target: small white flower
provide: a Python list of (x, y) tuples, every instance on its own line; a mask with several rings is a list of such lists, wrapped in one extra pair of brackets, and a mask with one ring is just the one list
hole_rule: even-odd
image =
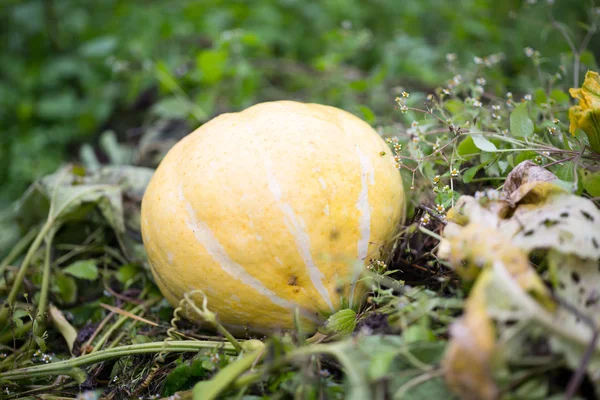
[(499, 111), (501, 107), (498, 105), (492, 105), (492, 110), (497, 111)]
[(429, 214), (425, 214), (421, 219), (421, 223), (424, 225), (426, 225), (430, 222), (430, 218)]
[(456, 61), (457, 57), (456, 53), (450, 53), (446, 54), (446, 59), (448, 62), (452, 62)]
[(532, 98), (531, 94), (527, 94), (523, 96), (524, 100), (529, 101), (533, 100), (532, 99)]
[(416, 128), (419, 124), (417, 121), (413, 121), (411, 125), (413, 127), (411, 128)]
[(484, 86), (486, 83), (486, 79), (482, 77), (476, 79), (476, 83), (481, 86)]
[(478, 57), (474, 57), (474, 63), (480, 65), (478, 64), (483, 64), (484, 60), (482, 58)]
[(476, 100), (473, 102), (473, 106), (477, 108), (478, 108), (482, 107), (482, 103), (480, 101)]
[(526, 47), (524, 50), (525, 53), (527, 57), (532, 57), (534, 54), (534, 50), (530, 47)]
[(451, 172), (451, 176), (454, 177), (458, 177), (459, 173), (457, 169), (455, 168), (451, 168), (453, 169), (449, 172)]
[(550, 152), (548, 151), (544, 151), (541, 153), (545, 156), (549, 156), (550, 154)]

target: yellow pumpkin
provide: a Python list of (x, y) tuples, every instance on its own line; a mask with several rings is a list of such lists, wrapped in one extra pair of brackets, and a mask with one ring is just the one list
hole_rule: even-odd
[[(360, 270), (372, 256), (377, 259), (380, 247), (392, 237), (404, 216), (404, 195), (400, 174), (385, 142), (368, 124), (348, 112), (328, 106), (287, 101), (278, 101), (258, 104), (238, 113), (223, 114), (206, 123), (175, 145), (159, 165), (145, 193), (142, 204), (142, 233), (153, 275), (164, 296), (175, 306), (187, 291), (201, 290), (208, 299), (208, 308), (216, 314), (223, 325), (231, 329), (265, 333), (294, 327), (294, 310), (298, 309), (305, 329), (312, 330), (330, 314), (344, 305), (359, 301), (364, 289), (357, 280)], [(192, 296), (197, 305), (202, 305), (203, 296), (198, 292)], [(190, 312), (188, 318), (199, 318)]]

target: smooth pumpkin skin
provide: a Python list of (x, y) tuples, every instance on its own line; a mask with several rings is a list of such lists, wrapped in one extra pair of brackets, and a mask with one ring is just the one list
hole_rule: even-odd
[[(206, 294), (209, 307), (228, 328), (266, 333), (279, 329), (293, 329), (294, 309), (300, 308), (304, 329), (313, 330), (326, 316), (339, 308), (343, 297), (347, 304), (352, 292), (354, 304), (365, 290), (356, 282), (356, 272), (372, 257), (378, 257), (380, 247), (393, 236), (404, 217), (404, 196), (401, 178), (387, 145), (368, 124), (351, 114), (333, 107), (289, 101), (278, 101), (258, 104), (238, 113), (223, 114), (206, 123), (175, 145), (161, 162), (145, 193), (142, 204), (142, 236), (155, 279), (164, 296), (174, 305), (178, 304), (184, 293), (200, 289)], [(200, 307), (204, 296), (196, 294), (191, 296)], [(187, 318), (198, 319), (192, 311)]]

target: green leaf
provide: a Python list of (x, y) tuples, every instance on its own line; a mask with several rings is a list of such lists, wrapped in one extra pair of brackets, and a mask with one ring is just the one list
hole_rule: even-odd
[(50, 94), (44, 94), (39, 98), (36, 109), (38, 116), (44, 119), (55, 120), (68, 120), (76, 116), (80, 109), (80, 104), (74, 92), (69, 90), (59, 92), (55, 92)]
[(575, 179), (573, 162), (571, 161), (567, 161), (569, 162), (565, 162), (561, 165), (558, 165), (554, 172), (557, 177), (561, 180), (568, 182), (574, 182)]
[(151, 112), (157, 116), (168, 119), (173, 118), (186, 118), (190, 114), (191, 110), (188, 103), (184, 100), (177, 97), (169, 97), (164, 99), (163, 99), (153, 105)]
[(582, 175), (582, 181), (583, 187), (591, 197), (600, 197), (600, 172), (596, 172), (592, 173), (588, 171), (584, 171)]
[(325, 328), (328, 334), (338, 334), (345, 335), (349, 334), (353, 332), (356, 326), (356, 312), (351, 309), (343, 309), (330, 316), (327, 320), (325, 324)]
[(167, 65), (164, 62), (160, 61), (156, 63), (155, 72), (156, 76), (160, 83), (162, 88), (168, 92), (175, 92), (180, 89), (176, 79), (172, 75)]
[(423, 324), (414, 324), (405, 329), (402, 336), (406, 343), (414, 343), (426, 341), (427, 342), (435, 342), (436, 338), (431, 329), (426, 326), (423, 326)]
[(62, 273), (54, 274), (55, 288), (53, 291), (57, 294), (64, 304), (70, 304), (75, 302), (77, 298), (77, 285), (75, 279)]
[(498, 165), (499, 167), (501, 172), (504, 173), (506, 172), (509, 165), (509, 161), (500, 160), (498, 161)]
[(458, 155), (462, 157), (473, 156), (480, 153), (479, 149), (478, 149), (473, 140), (472, 135), (467, 135), (460, 143), (457, 148)]
[(532, 160), (536, 158), (537, 154), (536, 152), (527, 150), (529, 151), (518, 152), (516, 156), (514, 162), (515, 166), (526, 160)]
[(46, 351), (46, 344), (43, 338), (39, 336), (35, 335), (34, 334), (34, 339), (37, 345), (41, 351), (45, 353)]
[(569, 104), (570, 100), (570, 98), (568, 94), (567, 94), (563, 91), (558, 89), (554, 89), (551, 93), (550, 95), (551, 99), (556, 100), (557, 104), (561, 104), (565, 105)]
[(46, 196), (53, 199), (50, 215), (61, 223), (67, 220), (82, 220), (94, 206), (98, 208), (104, 217), (117, 233), (123, 233), (125, 229), (123, 214), (122, 192), (119, 186), (107, 184), (75, 184), (81, 179), (72, 173), (69, 166), (41, 180)]
[(529, 118), (528, 114), (527, 103), (525, 102), (517, 106), (512, 112), (510, 116), (510, 128), (512, 135), (520, 137), (527, 137), (532, 135), (534, 131), (534, 126), (533, 121)]
[(204, 50), (197, 55), (196, 62), (196, 66), (201, 72), (202, 76), (201, 78), (204, 83), (211, 84), (218, 82), (221, 80), (224, 74), (225, 66), (228, 57), (228, 53), (222, 50)]
[(79, 368), (71, 368), (66, 374), (69, 376), (78, 383), (82, 384), (86, 381), (88, 377), (86, 373), (83, 369)]
[(111, 164), (124, 165), (132, 163), (132, 156), (133, 152), (131, 148), (126, 147), (118, 142), (117, 136), (114, 131), (109, 130), (102, 133), (99, 140), (100, 145), (105, 152), (108, 156)]
[(495, 145), (482, 135), (480, 134), (473, 134), (475, 135), (471, 135), (471, 137), (475, 146), (479, 149), (486, 152), (493, 152), (497, 151), (497, 149)]
[(104, 57), (109, 55), (114, 52), (117, 44), (117, 39), (112, 36), (106, 36), (102, 37), (99, 37), (85, 43), (79, 50), (82, 55), (86, 57)]
[(127, 264), (119, 268), (115, 276), (116, 276), (117, 280), (123, 284), (126, 284), (136, 276), (141, 270), (139, 267), (133, 264)]
[(190, 365), (186, 363), (187, 364), (182, 364), (173, 369), (167, 376), (163, 387), (162, 396), (170, 396), (177, 392), (185, 388), (188, 381), (192, 375)]
[(534, 98), (535, 104), (539, 105), (543, 103), (547, 103), (547, 96), (545, 90), (541, 88), (538, 88), (534, 93)]
[(91, 260), (84, 260), (78, 261), (74, 263), (63, 269), (63, 272), (70, 275), (80, 279), (83, 279), (92, 281), (98, 278), (98, 269), (95, 260), (89, 259)]
[(359, 105), (358, 107), (362, 114), (364, 120), (368, 123), (372, 125), (376, 122), (376, 117), (372, 110), (367, 106), (363, 105)]
[(586, 65), (589, 69), (594, 69), (598, 66), (596, 66), (596, 61), (593, 53), (589, 50), (586, 50), (581, 53), (580, 57), (580, 61), (581, 63)]
[(470, 183), (476, 174), (482, 167), (482, 165), (481, 164), (468, 168), (463, 174), (463, 182), (466, 183)]

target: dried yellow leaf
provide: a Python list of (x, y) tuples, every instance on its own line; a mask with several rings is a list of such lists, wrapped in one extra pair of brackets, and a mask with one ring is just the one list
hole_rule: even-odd
[(452, 339), (448, 347), (443, 361), (444, 375), (449, 387), (463, 399), (470, 400), (489, 400), (497, 398), (498, 390), (492, 372), (492, 367), (495, 348), (495, 330), (491, 320), (488, 315), (486, 308), (485, 289), (489, 282), (490, 275), (489, 270), (482, 273), (471, 293), (465, 308), (465, 315), (453, 324), (450, 329)]

